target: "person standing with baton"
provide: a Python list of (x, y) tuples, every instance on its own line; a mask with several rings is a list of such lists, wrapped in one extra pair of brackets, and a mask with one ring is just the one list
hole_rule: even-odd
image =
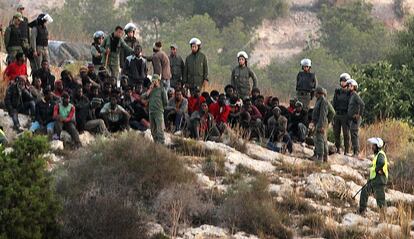
[(375, 155), (373, 159), (371, 168), (370, 169), (370, 174), (369, 179), (366, 185), (362, 188), (361, 192), (359, 208), (359, 213), (363, 215), (366, 211), (368, 199), (369, 195), (374, 194), (379, 208), (383, 208), (386, 204), (385, 197), (385, 187), (387, 183), (388, 177), (388, 162), (387, 157), (383, 149), (384, 145), (384, 141), (380, 138), (371, 138), (367, 141), (372, 145), (372, 149)]

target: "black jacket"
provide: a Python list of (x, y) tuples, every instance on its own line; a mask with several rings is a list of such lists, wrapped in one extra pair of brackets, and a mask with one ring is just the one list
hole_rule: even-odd
[(10, 85), (7, 90), (4, 102), (7, 110), (10, 112), (11, 111), (19, 111), (23, 106), (24, 102), (28, 102), (33, 100), (33, 98), (30, 92), (26, 89), (20, 89), (16, 83), (15, 83), (11, 85)]

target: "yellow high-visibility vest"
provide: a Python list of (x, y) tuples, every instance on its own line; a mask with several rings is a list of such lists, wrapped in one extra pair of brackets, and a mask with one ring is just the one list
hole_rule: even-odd
[(384, 158), (384, 165), (382, 169), (387, 179), (388, 177), (388, 162), (387, 157), (384, 151), (380, 150), (374, 158), (372, 162), (372, 166), (370, 170), (370, 179), (374, 179), (376, 176), (376, 164), (379, 154), (383, 154)]

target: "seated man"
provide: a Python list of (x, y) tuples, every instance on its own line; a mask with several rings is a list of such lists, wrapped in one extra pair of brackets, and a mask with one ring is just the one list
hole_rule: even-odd
[(44, 59), (41, 64), (41, 68), (38, 68), (40, 69), (34, 71), (32, 74), (33, 79), (37, 79), (36, 78), (40, 79), (42, 88), (44, 90), (47, 88), (53, 91), (54, 89), (55, 76), (51, 74), (49, 63), (46, 59)]
[(41, 80), (38, 78), (34, 78), (32, 82), (32, 85), (29, 86), (28, 89), (36, 103), (42, 100), (44, 96), (43, 93), (43, 89), (41, 85)]
[(6, 82), (14, 82), (16, 77), (20, 77), (23, 79), (27, 80), (28, 73), (27, 72), (26, 59), (23, 53), (18, 53), (17, 52), (15, 61), (8, 65), (5, 70), (3, 74), (3, 78), (4, 78)]
[(175, 91), (175, 96), (171, 99), (169, 101), (165, 111), (165, 117), (167, 129), (171, 127), (167, 127), (172, 123), (175, 127), (174, 132), (179, 131), (180, 131), (185, 122), (186, 117), (188, 110), (188, 100), (183, 96), (182, 91), (179, 89)]
[(201, 104), (200, 110), (194, 112), (191, 116), (189, 126), (190, 137), (195, 139), (198, 140), (205, 140), (205, 141), (209, 140), (218, 141), (220, 137), (220, 133), (215, 124), (213, 116), (208, 112), (208, 106), (206, 102), (205, 102)]
[(75, 126), (76, 122), (75, 115), (75, 107), (70, 103), (70, 97), (68, 93), (64, 91), (61, 98), (61, 103), (55, 105), (54, 108), (53, 117), (55, 121), (54, 131), (55, 133), (53, 137), (55, 139), (59, 139), (61, 134), (62, 130), (66, 130), (70, 135), (74, 143), (75, 147), (80, 147), (81, 143), (79, 137), (79, 133)]
[(252, 103), (251, 99), (248, 97), (246, 97), (243, 102), (243, 106), (241, 110), (240, 119), (240, 123), (241, 127), (245, 130), (245, 134), (244, 136), (248, 137), (250, 139), (255, 138), (259, 138), (263, 136), (263, 129), (262, 116), (260, 112)]
[(74, 95), (73, 102), (76, 109), (76, 118), (77, 128), (80, 133), (86, 130), (93, 133), (106, 135), (109, 133), (107, 129), (103, 120), (101, 119), (97, 119), (95, 115), (95, 108), (91, 107), (91, 104), (88, 98), (83, 93), (83, 88), (78, 88)]
[(288, 129), (290, 135), (293, 140), (297, 140), (301, 143), (305, 142), (306, 137), (308, 132), (308, 115), (307, 111), (303, 110), (303, 105), (301, 102), (297, 101), (295, 104), (295, 109), (291, 115), (290, 116), (289, 124)]
[[(267, 126), (267, 131), (268, 135), (270, 132), (269, 138), (269, 142), (274, 143), (282, 142), (286, 144), (288, 149), (289, 153), (292, 153), (293, 149), (293, 144), (288, 133), (287, 132), (287, 118), (281, 115), (281, 111), (279, 107), (274, 107), (272, 111), (273, 115), (273, 116), (269, 118)], [(274, 147), (274, 150), (280, 152), (282, 151), (279, 147)], [(270, 143), (267, 147), (272, 146)], [(269, 147), (272, 148), (273, 150), (273, 147)]]
[(198, 87), (194, 87), (192, 90), (191, 95), (192, 93), (191, 97), (188, 98), (188, 111), (189, 115), (192, 115), (192, 113), (200, 110), (201, 106), (202, 103), (206, 102), (206, 99), (202, 96), (200, 94), (200, 88)]
[(53, 118), (53, 114), (55, 102), (54, 102), (52, 93), (50, 89), (46, 89), (44, 92), (44, 96), (42, 100), (36, 103), (36, 109), (35, 120), (32, 124), (30, 128), (30, 131), (34, 133), (38, 131), (42, 131), (43, 133), (46, 129), (46, 133), (51, 137), (53, 133), (55, 122)]
[(100, 114), (104, 120), (105, 123), (107, 128), (110, 132), (114, 132), (121, 131), (127, 129), (129, 129), (129, 123), (130, 115), (123, 107), (118, 104), (117, 97), (116, 95), (112, 95), (110, 98), (110, 102), (106, 103), (103, 107), (100, 112)]
[(209, 111), (213, 116), (215, 120), (217, 127), (222, 135), (226, 128), (227, 127), (228, 117), (230, 114), (231, 109), (230, 106), (226, 105), (226, 97), (224, 94), (220, 94), (218, 100), (218, 102), (214, 103), (209, 106)]
[(262, 115), (262, 116), (266, 116), (269, 111), (270, 111), (268, 107), (265, 105), (264, 100), (264, 96), (260, 95), (258, 96), (257, 96), (256, 100), (254, 105), (255, 105), (258, 110), (259, 110)]
[(141, 131), (145, 131), (149, 129), (150, 127), (149, 114), (145, 107), (145, 105), (143, 101), (139, 99), (138, 100), (134, 100), (131, 105), (132, 109), (133, 109), (133, 113), (131, 116), (130, 125), (133, 129)]
[(18, 113), (28, 114), (33, 117), (35, 116), (35, 102), (32, 96), (27, 87), (25, 79), (17, 76), (15, 82), (9, 85), (7, 89), (5, 98), (4, 100), (5, 106), (9, 114), (12, 119), (14, 125), (14, 129), (19, 132), (24, 131), (20, 124), (18, 117)]

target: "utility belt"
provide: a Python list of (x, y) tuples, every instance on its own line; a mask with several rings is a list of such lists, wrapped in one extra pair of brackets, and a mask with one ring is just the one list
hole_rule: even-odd
[(336, 110), (336, 114), (339, 115), (344, 116), (342, 115), (347, 115), (347, 110)]
[(307, 91), (299, 90), (297, 91), (298, 95), (302, 96), (311, 95), (311, 91)]

